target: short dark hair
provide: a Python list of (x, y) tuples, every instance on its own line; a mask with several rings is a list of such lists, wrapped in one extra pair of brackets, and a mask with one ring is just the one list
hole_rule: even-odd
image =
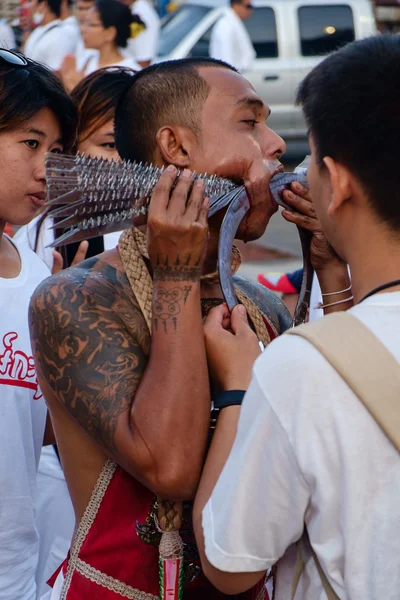
[(75, 142), (77, 119), (77, 112), (73, 102), (65, 90), (60, 80), (46, 67), (27, 58), (28, 64), (25, 68), (16, 68), (9, 64), (0, 64), (0, 133), (17, 128), (44, 108), (49, 108), (58, 120), (61, 128), (64, 151), (70, 151)]
[(309, 129), (315, 143), (318, 163), (322, 167), (322, 159), (328, 156), (348, 167), (361, 183), (377, 215), (394, 228), (400, 228), (400, 204), (399, 200), (400, 178), (399, 157), (400, 121), (400, 36), (381, 35), (351, 43), (331, 55), (311, 71), (301, 84), (298, 93), (297, 102), (302, 105)]
[(134, 161), (151, 161), (156, 145), (156, 135), (159, 129), (166, 125), (178, 124), (185, 127), (198, 134), (200, 130), (200, 111), (210, 92), (210, 88), (206, 81), (199, 75), (199, 69), (203, 67), (216, 67), (228, 69), (237, 72), (235, 68), (225, 62), (209, 58), (188, 58), (163, 62), (146, 68), (135, 75), (131, 84), (117, 108), (115, 119), (115, 132), (116, 146), (119, 154), (122, 158)]
[(83, 141), (95, 131), (102, 127), (115, 116), (115, 109), (122, 95), (126, 90), (132, 81), (132, 77), (135, 72), (131, 69), (120, 67), (99, 69), (83, 79), (71, 92), (71, 97), (75, 102), (78, 109), (79, 118), (78, 123), (78, 143)]
[(123, 48), (127, 47), (127, 43), (131, 36), (131, 23), (137, 23), (144, 26), (143, 21), (137, 15), (133, 15), (130, 8), (118, 0), (96, 0), (94, 7), (98, 12), (104, 28), (115, 27), (116, 33), (115, 43), (117, 47)]
[(61, 10), (62, 0), (39, 0), (39, 3), (45, 1), (47, 4), (52, 13), (56, 15), (59, 18), (61, 14)]

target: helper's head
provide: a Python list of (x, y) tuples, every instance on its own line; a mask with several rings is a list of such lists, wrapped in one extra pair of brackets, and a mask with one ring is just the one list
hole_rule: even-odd
[(302, 104), (309, 128), (312, 151), (312, 163), (309, 173), (309, 182), (316, 209), (328, 239), (339, 254), (346, 260), (347, 244), (353, 239), (355, 228), (360, 232), (375, 223), (400, 235), (400, 204), (399, 200), (400, 180), (399, 157), (400, 122), (400, 39), (396, 36), (379, 36), (352, 43), (329, 57), (315, 68), (302, 83), (298, 95), (298, 102)]
[[(279, 165), (279, 158), (285, 150), (285, 143), (266, 124), (269, 110), (248, 81), (227, 64), (209, 59), (184, 59), (151, 66), (135, 75), (132, 84), (116, 110), (116, 144), (121, 158), (139, 161), (148, 161), (160, 165), (173, 164), (180, 168), (187, 167), (200, 173), (217, 174), (241, 183), (248, 174), (265, 170), (275, 171)], [(264, 196), (254, 203), (246, 221), (247, 231), (240, 234), (248, 239), (255, 239), (262, 234), (274, 209), (267, 189)]]
[(98, 70), (82, 80), (74, 89), (71, 94), (78, 108), (78, 137), (76, 151), (94, 157), (118, 160), (119, 156), (115, 146), (114, 125), (115, 109), (121, 97), (131, 82), (134, 70), (116, 67)]
[(33, 18), (34, 24), (39, 25), (44, 20), (48, 21), (53, 20), (60, 18), (61, 14), (62, 6), (62, 0), (34, 0), (31, 4), (31, 13)]
[[(24, 225), (37, 215), (44, 203), (45, 185), (45, 174), (44, 161), (46, 152), (70, 152), (75, 141), (76, 123), (76, 110), (72, 101), (55, 75), (43, 66), (0, 49), (0, 220), (16, 225)], [(9, 60), (22, 61), (27, 64), (9, 64)]]
[(117, 0), (97, 0), (92, 8), (88, 11), (85, 19), (82, 25), (82, 35), (85, 46), (92, 49), (100, 50), (105, 46), (111, 45), (117, 48), (125, 48), (131, 35), (131, 24), (134, 18), (129, 8)]
[(85, 22), (88, 14), (89, 10), (93, 8), (95, 4), (95, 0), (77, 0), (75, 6), (75, 15), (77, 19), (80, 26)]
[(251, 0), (231, 0), (231, 7), (242, 20), (248, 20), (253, 13), (254, 7), (251, 2)]

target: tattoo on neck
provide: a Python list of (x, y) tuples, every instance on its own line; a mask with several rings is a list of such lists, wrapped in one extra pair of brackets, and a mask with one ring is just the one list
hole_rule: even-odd
[(191, 255), (189, 254), (184, 262), (179, 255), (178, 255), (174, 263), (170, 265), (170, 261), (168, 257), (162, 262), (158, 256), (153, 272), (153, 278), (162, 281), (191, 281), (195, 282), (200, 279), (201, 273), (200, 261), (197, 261), (194, 265), (190, 265)]
[(182, 288), (177, 287), (172, 289), (158, 288), (155, 292), (153, 302), (153, 319), (155, 330), (158, 331), (159, 325), (163, 327), (165, 334), (168, 330), (168, 324), (172, 325), (175, 332), (177, 328), (177, 320), (180, 313), (187, 300), (193, 286), (185, 286)]

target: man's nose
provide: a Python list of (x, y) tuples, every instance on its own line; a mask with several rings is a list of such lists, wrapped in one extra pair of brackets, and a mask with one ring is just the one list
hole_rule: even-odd
[(280, 158), (286, 151), (286, 144), (282, 138), (276, 133), (272, 130), (268, 128), (265, 137), (264, 149), (266, 153), (267, 153), (269, 157)]

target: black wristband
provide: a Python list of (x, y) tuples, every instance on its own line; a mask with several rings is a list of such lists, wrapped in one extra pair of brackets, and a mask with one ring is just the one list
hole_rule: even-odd
[(226, 407), (230, 406), (241, 405), (246, 392), (242, 390), (230, 390), (212, 394), (212, 397), (214, 408), (220, 410)]

